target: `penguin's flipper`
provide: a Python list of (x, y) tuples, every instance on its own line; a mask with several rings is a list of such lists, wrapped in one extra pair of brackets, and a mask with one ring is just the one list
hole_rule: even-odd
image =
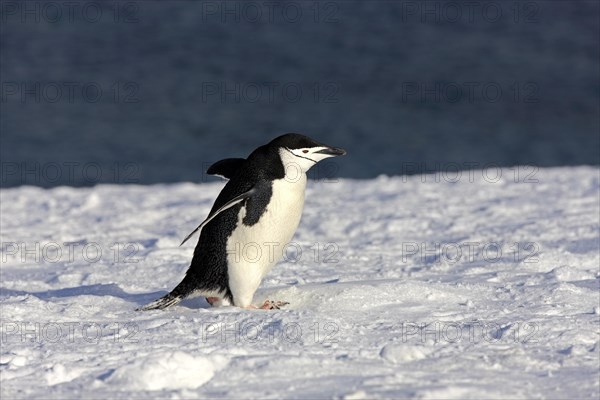
[(237, 171), (241, 169), (243, 164), (247, 160), (242, 158), (228, 158), (219, 161), (211, 165), (207, 170), (207, 174), (219, 176), (225, 179), (230, 179), (234, 176)]
[(237, 196), (230, 200), (214, 212), (210, 213), (208, 217), (193, 231), (183, 240), (180, 246), (184, 244), (192, 236), (209, 222), (222, 212), (226, 210), (243, 201), (254, 194), (257, 191), (255, 187), (252, 187), (251, 189)]

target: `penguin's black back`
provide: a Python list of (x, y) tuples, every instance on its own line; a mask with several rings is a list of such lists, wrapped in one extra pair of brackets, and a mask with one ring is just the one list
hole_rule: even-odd
[(272, 193), (272, 182), (285, 176), (284, 167), (276, 150), (266, 145), (256, 149), (240, 167), (221, 191), (212, 208), (211, 213), (219, 209), (230, 200), (254, 188), (258, 190), (250, 198), (222, 212), (203, 227), (189, 268), (184, 279), (185, 285), (195, 290), (214, 291), (223, 291), (228, 300), (233, 301), (229, 285), (227, 265), (227, 240), (235, 229), (238, 223), (238, 215), (242, 207), (246, 207), (246, 213), (242, 223), (251, 226), (257, 223), (270, 201)]

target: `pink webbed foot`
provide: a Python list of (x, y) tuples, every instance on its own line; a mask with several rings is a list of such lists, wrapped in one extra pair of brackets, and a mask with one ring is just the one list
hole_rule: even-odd
[(269, 310), (277, 309), (277, 310), (284, 306), (289, 304), (289, 302), (279, 301), (266, 300), (263, 304), (260, 308), (260, 309)]
[(207, 302), (212, 306), (213, 306), (220, 301), (220, 298), (218, 297), (206, 297)]
[(284, 306), (290, 304), (290, 302), (265, 300), (265, 301), (260, 307), (252, 304), (243, 307), (241, 308), (248, 309), (254, 309), (271, 310), (280, 309)]

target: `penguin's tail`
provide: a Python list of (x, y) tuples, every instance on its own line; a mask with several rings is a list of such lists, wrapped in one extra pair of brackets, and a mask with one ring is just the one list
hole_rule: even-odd
[(164, 309), (170, 307), (179, 303), (190, 294), (194, 291), (193, 287), (188, 280), (187, 276), (183, 281), (168, 294), (148, 304), (136, 309), (136, 311), (144, 311), (158, 309)]

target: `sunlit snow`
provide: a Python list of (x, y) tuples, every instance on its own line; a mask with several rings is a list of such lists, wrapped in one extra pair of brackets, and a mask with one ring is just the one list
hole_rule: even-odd
[(253, 300), (257, 305), (267, 298), (291, 303), (280, 311), (244, 310), (233, 307), (210, 308), (203, 298), (189, 299), (165, 311), (138, 312), (134, 309), (168, 292), (180, 281), (189, 264), (197, 237), (179, 248), (180, 240), (204, 219), (223, 183), (134, 186), (60, 187), (48, 190), (28, 186), (1, 190), (1, 331), (0, 376), (1, 398), (188, 398), (192, 397), (279, 398), (597, 398), (599, 394), (600, 175), (598, 168), (523, 169), (519, 168), (405, 177), (310, 182), (302, 223), (282, 260), (265, 279)]

